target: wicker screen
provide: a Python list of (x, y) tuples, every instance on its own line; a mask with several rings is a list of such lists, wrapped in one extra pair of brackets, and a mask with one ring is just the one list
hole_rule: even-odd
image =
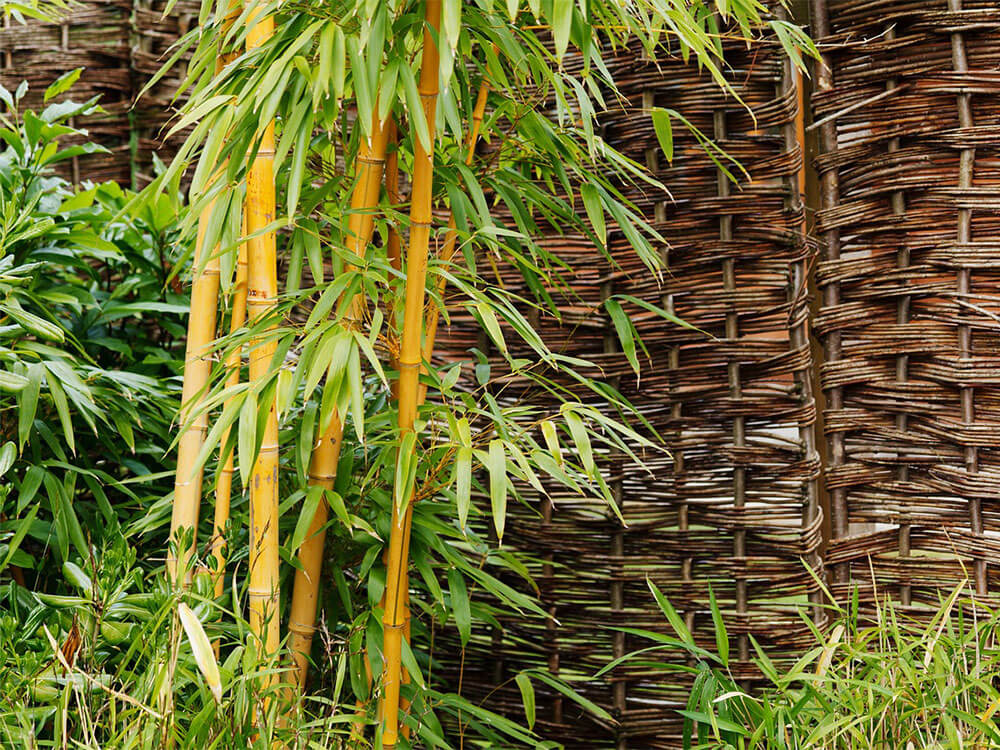
[[(792, 655), (809, 641), (797, 612), (813, 590), (803, 558), (817, 565), (821, 518), (815, 495), (820, 461), (811, 441), (815, 412), (811, 389), (805, 275), (810, 253), (802, 231), (796, 88), (775, 47), (726, 44), (732, 83), (757, 120), (733, 97), (725, 97), (707, 75), (677, 60), (648, 62), (634, 49), (616, 59), (616, 75), (630, 104), (605, 115), (605, 138), (632, 158), (647, 163), (673, 194), (627, 186), (630, 196), (670, 243), (662, 249), (667, 268), (662, 283), (639, 262), (621, 231), (611, 233), (610, 247), (617, 269), (582, 238), (550, 237), (570, 266), (574, 297), (563, 300), (561, 323), (545, 315), (536, 322), (551, 346), (586, 360), (634, 404), (665, 438), (672, 457), (653, 460), (651, 475), (622, 455), (604, 456), (605, 475), (628, 523), (624, 529), (603, 502), (556, 493), (513, 509), (503, 544), (531, 557), (529, 567), (551, 619), (503, 618), (499, 629), (479, 631), (465, 653), (462, 683), (455, 679), (457, 649), (452, 643), (436, 650), (467, 698), (520, 713), (520, 694), (510, 679), (522, 668), (545, 665), (566, 678), (589, 677), (617, 656), (649, 644), (611, 628), (625, 626), (667, 631), (668, 627), (646, 585), (648, 575), (672, 601), (707, 648), (715, 645), (708, 605), (710, 584), (726, 615), (736, 674), (751, 680), (749, 633), (775, 656)], [(623, 667), (601, 680), (577, 683), (583, 693), (618, 717), (619, 726), (590, 726), (578, 706), (552, 692), (539, 692), (538, 721), (542, 737), (564, 741), (568, 747), (677, 747), (687, 687), (678, 675), (654, 674), (642, 667)], [(747, 168), (750, 176), (732, 185), (689, 133), (675, 126), (675, 158), (667, 165), (658, 146), (648, 109), (655, 106), (676, 108)], [(636, 306), (625, 306), (652, 355), (638, 380), (629, 366), (601, 301), (615, 294), (633, 295), (668, 309), (702, 331), (682, 328)], [(446, 332), (455, 359), (479, 342), (472, 321), (457, 314)], [(503, 391), (541, 406), (540, 393), (522, 393), (509, 381)], [(516, 273), (504, 273), (506, 287), (523, 292)]]
[(98, 94), (106, 114), (80, 118), (74, 125), (88, 129), (90, 139), (109, 149), (110, 153), (76, 157), (59, 166), (63, 174), (74, 181), (85, 179), (96, 181), (114, 179), (128, 186), (131, 176), (129, 108), (131, 101), (130, 47), (129, 43), (131, 4), (130, 0), (89, 0), (73, 9), (62, 24), (47, 24), (31, 21), (23, 25), (7, 17), (0, 31), (0, 83), (12, 91), (23, 81), (29, 81), (29, 91), (24, 106), (40, 109), (45, 89), (62, 74), (79, 67), (86, 68), (74, 88), (60, 97), (83, 101)]
[(197, 24), (200, 0), (177, 0), (168, 15), (163, 15), (168, 0), (136, 0), (134, 20), (137, 42), (133, 49), (132, 62), (136, 84), (135, 121), (137, 144), (137, 183), (141, 187), (151, 180), (154, 153), (167, 165), (189, 132), (177, 133), (169, 139), (164, 138), (181, 103), (173, 100), (186, 72), (186, 63), (190, 55), (190, 50), (172, 66), (169, 72), (158, 80), (149, 90), (142, 93), (153, 77), (176, 51), (175, 43)]
[(968, 573), (979, 593), (998, 590), (1000, 570), (1000, 451), (1000, 216), (1000, 165), (995, 130), (1000, 88), (1000, 13), (995, 2), (960, 0), (822, 0), (816, 4), (816, 30), (830, 46), (829, 68), (821, 74), (813, 105), (824, 152), (818, 160), (824, 202), (816, 225), (825, 243), (825, 258), (816, 271), (824, 305), (816, 324), (827, 352), (821, 380), (829, 404), (825, 421), (830, 460), (828, 475), (833, 533), (827, 561), (839, 592), (852, 580), (871, 595), (872, 585), (906, 603), (937, 602), (939, 587), (955, 586)]

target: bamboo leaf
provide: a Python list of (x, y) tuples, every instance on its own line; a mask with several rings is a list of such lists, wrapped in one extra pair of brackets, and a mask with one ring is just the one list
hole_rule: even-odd
[(13, 464), (18, 452), (17, 447), (13, 441), (7, 441), (0, 449), (0, 479), (4, 476)]
[(416, 433), (409, 431), (404, 434), (400, 443), (393, 490), (396, 507), (401, 512), (410, 501), (413, 493), (417, 461), (416, 452)]
[(608, 311), (613, 323), (624, 353), (634, 372), (638, 375), (640, 371), (636, 350), (636, 344), (634, 328), (618, 301), (612, 298), (605, 301), (605, 307)]
[(690, 632), (677, 612), (669, 601), (650, 578), (647, 578), (647, 584), (654, 596), (660, 609), (667, 618), (669, 622), (681, 641), (686, 645), (694, 647), (695, 643)]
[(568, 47), (573, 17), (574, 0), (553, 0), (551, 21), (553, 29), (553, 37), (555, 45), (555, 52), (557, 60), (562, 60)]
[(501, 544), (505, 525), (507, 500), (507, 484), (506, 457), (503, 440), (495, 439), (490, 442), (489, 448), (488, 467), (489, 474), (491, 502), (494, 525), (497, 532), (498, 540)]
[(590, 184), (583, 184), (580, 189), (586, 212), (600, 244), (606, 247), (607, 241), (607, 232), (604, 211), (599, 192), (595, 186)]
[(452, 610), (463, 647), (467, 645), (471, 636), (471, 611), (469, 598), (464, 578), (456, 568), (450, 568), (447, 573)]
[(247, 486), (257, 454), (256, 438), (257, 434), (258, 400), (255, 392), (251, 391), (247, 394), (240, 411), (238, 429), (237, 458), (242, 485)]
[(222, 688), (219, 670), (211, 643), (208, 638), (197, 615), (183, 602), (178, 602), (178, 613), (184, 630), (192, 649), (196, 663), (203, 675), (216, 702), (220, 703), (222, 699)]
[(288, 546), (291, 553), (296, 553), (306, 539), (309, 528), (312, 523), (324, 494), (324, 489), (322, 485), (313, 485), (307, 488), (294, 531)]
[(479, 302), (476, 306), (477, 310), (485, 328), (491, 339), (505, 356), (508, 350), (498, 319), (493, 309), (484, 302)]
[(519, 688), (526, 719), (529, 729), (533, 729), (536, 717), (536, 701), (534, 689), (529, 676), (525, 672), (521, 672), (516, 675), (515, 680)]
[(665, 158), (668, 163), (672, 163), (674, 155), (674, 149), (672, 131), (671, 119), (669, 111), (655, 106), (651, 111), (651, 115), (656, 135)]
[(471, 502), (472, 448), (468, 446), (463, 446), (458, 449), (455, 463), (456, 483), (456, 498), (458, 517), (460, 528), (464, 531), (466, 527)]
[(723, 666), (728, 667), (729, 659), (729, 640), (728, 635), (723, 618), (712, 587), (709, 584), (709, 590), (710, 606), (714, 627), (717, 651)]

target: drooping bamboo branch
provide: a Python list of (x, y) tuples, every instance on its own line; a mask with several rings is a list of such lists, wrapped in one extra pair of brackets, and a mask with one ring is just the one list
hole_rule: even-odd
[[(421, 335), (423, 330), (426, 271), (432, 218), (433, 152), (438, 86), (439, 55), (435, 40), (440, 24), (440, 0), (427, 0), (419, 89), (429, 140), (425, 145), (420, 138), (414, 138), (414, 162), (410, 214), (410, 243), (406, 259), (406, 292), (399, 362), (398, 414), (400, 443), (399, 462), (416, 461), (415, 442), (411, 444), (409, 456), (405, 454), (406, 436), (412, 433), (419, 402), (419, 378), (422, 359)], [(398, 741), (398, 733), (402, 645), (406, 611), (405, 588), (412, 506), (412, 483), (409, 487), (397, 488), (396, 495), (404, 500), (405, 510), (401, 513), (398, 503), (394, 502), (389, 548), (384, 615), (384, 665), (381, 713), (383, 725), (382, 742), (384, 747), (394, 747)]]
[[(210, 545), (210, 551), (215, 559), (214, 582), (214, 593), (217, 599), (223, 594), (226, 561), (224, 532), (230, 516), (232, 479), (234, 472), (234, 449), (226, 457), (219, 469), (216, 481), (213, 535)], [(241, 243), (238, 249), (235, 283), (232, 292), (232, 306), (230, 322), (230, 334), (237, 331), (245, 324), (247, 312), (247, 262), (245, 245)], [(241, 364), (241, 351), (237, 347), (226, 357), (225, 366), (228, 373), (226, 387), (231, 388), (239, 384)], [(228, 427), (221, 435), (220, 446), (225, 446), (228, 441), (230, 431)], [(246, 231), (244, 222), (242, 234)]]
[[(278, 424), (276, 406), (272, 400), (263, 427), (261, 445), (250, 476), (250, 549), (248, 598), (251, 630), (259, 639), (263, 657), (275, 654), (280, 643), (280, 624), (277, 612), (279, 577), (278, 498)], [(275, 306), (277, 291), (276, 242), (274, 230), (264, 231), (275, 219), (275, 187), (273, 173), (274, 147), (274, 122), (264, 123), (259, 135), (259, 148), (253, 161), (248, 167), (245, 211), (247, 236), (248, 284), (248, 313), (251, 324), (268, 315)], [(250, 341), (249, 374), (251, 385), (256, 386), (266, 378), (276, 346), (273, 340), (268, 340), (265, 334)], [(274, 21), (271, 16), (259, 17), (250, 18), (246, 41), (248, 51), (261, 46), (273, 35)]]
[[(205, 207), (199, 217), (193, 264), (194, 272), (184, 365), (181, 408), (178, 419), (182, 432), (178, 441), (178, 453), (169, 541), (175, 545), (172, 551), (168, 545), (167, 563), (168, 578), (179, 585), (178, 575), (190, 576), (190, 560), (197, 546), (197, 533), (202, 491), (203, 469), (197, 460), (203, 444), (208, 421), (208, 414), (203, 412), (193, 417), (207, 391), (212, 366), (209, 347), (215, 336), (219, 286), (220, 260), (217, 246), (206, 253), (205, 242), (209, 223), (216, 204), (214, 198)], [(216, 58), (215, 73), (220, 74), (235, 55), (220, 52)], [(224, 30), (233, 23), (239, 12), (239, 4), (232, 4), (222, 25)], [(179, 535), (188, 529), (191, 533), (190, 544), (181, 550)], [(224, 170), (220, 170), (209, 183), (209, 190)]]
[[(305, 685), (315, 624), (328, 511), (327, 501), (322, 498), (298, 553), (302, 568), (296, 571), (289, 623), (291, 648), (295, 662), (297, 683), (300, 689)], [(386, 149), (387, 129), (385, 123), (375, 121), (369, 139), (362, 138), (357, 159), (357, 177), (352, 195), (346, 242), (347, 251), (363, 258), (372, 235), (374, 224), (374, 209), (378, 203)], [(340, 452), (343, 429), (341, 417), (335, 408), (329, 423), (311, 455), (309, 473), (309, 486), (321, 486), (327, 491), (333, 489)], [(360, 314), (360, 304), (352, 304), (349, 316), (354, 317)]]

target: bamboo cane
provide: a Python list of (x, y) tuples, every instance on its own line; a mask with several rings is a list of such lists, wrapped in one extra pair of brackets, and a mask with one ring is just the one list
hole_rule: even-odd
[[(280, 645), (280, 623), (277, 615), (279, 576), (278, 499), (278, 425), (276, 407), (272, 401), (264, 424), (262, 441), (250, 478), (250, 550), (248, 598), (251, 630), (259, 639), (263, 657), (274, 655)], [(247, 170), (246, 216), (248, 273), (248, 315), (252, 323), (267, 315), (275, 306), (277, 291), (276, 244), (274, 231), (262, 232), (275, 218), (275, 190), (273, 174), (274, 142), (274, 124), (272, 120), (262, 127), (257, 155)], [(276, 346), (264, 335), (250, 342), (250, 384), (258, 384), (266, 377)], [(273, 35), (274, 21), (270, 16), (258, 18), (250, 18), (246, 41), (247, 50), (260, 47)]]
[[(314, 633), (328, 511), (327, 503), (324, 497), (319, 504), (298, 554), (302, 568), (296, 571), (289, 622), (289, 628), (298, 688), (303, 688), (307, 677), (312, 638)], [(372, 211), (378, 204), (388, 133), (384, 123), (375, 121), (370, 139), (363, 139), (359, 147), (357, 177), (352, 195), (346, 246), (351, 253), (363, 258), (375, 225)], [(321, 438), (311, 454), (309, 473), (309, 486), (321, 486), (332, 491), (340, 453), (343, 425), (336, 408)], [(361, 306), (356, 299), (349, 314), (353, 318), (360, 315)]]
[[(398, 414), (400, 438), (412, 432), (418, 409), (422, 335), (427, 262), (432, 216), (433, 153), (438, 85), (439, 54), (435, 44), (440, 22), (440, 0), (427, 0), (419, 89), (430, 142), (426, 148), (418, 138), (414, 138), (414, 166), (410, 213), (410, 244), (406, 261), (407, 272), (403, 330), (399, 360), (399, 405)], [(412, 506), (412, 498), (401, 515), (394, 502), (387, 569), (386, 602), (383, 616), (384, 636), (384, 663), (382, 705), (382, 747), (395, 747), (398, 735), (402, 642), (406, 608), (404, 597)], [(413, 487), (404, 487), (401, 494), (405, 498), (411, 494)], [(406, 457), (401, 452), (398, 460), (416, 460), (414, 455)]]
[[(467, 166), (472, 164), (475, 156), (475, 151), (481, 125), (484, 116), (489, 90), (488, 81), (484, 78), (480, 86), (472, 117), (472, 123), (467, 140), (467, 150), (465, 162)], [(441, 309), (436, 305), (432, 305), (427, 314), (427, 320), (422, 353), (423, 363), (429, 363), (433, 353)], [(441, 264), (448, 264), (453, 257), (456, 249), (458, 236), (456, 220), (453, 212), (449, 219), (448, 227), (443, 245), (438, 257)], [(442, 275), (439, 279), (436, 288), (438, 297), (443, 300), (447, 282), (446, 277)], [(422, 404), (426, 396), (426, 385), (420, 384), (420, 401)]]
[[(213, 534), (210, 546), (210, 551), (215, 559), (214, 584), (214, 594), (217, 599), (223, 594), (226, 562), (224, 532), (230, 516), (232, 479), (234, 472), (234, 450), (229, 453), (218, 472), (216, 483)], [(242, 242), (238, 249), (235, 283), (232, 294), (232, 307), (230, 323), (230, 334), (237, 332), (245, 324), (247, 311), (247, 265), (246, 250)], [(240, 384), (241, 352), (237, 347), (227, 357), (225, 363), (228, 374), (226, 384), (227, 388), (232, 388)], [(220, 446), (226, 446), (231, 429), (227, 428), (221, 435)], [(246, 232), (244, 221), (242, 233)], [(227, 399), (227, 406), (231, 400)]]
[[(190, 420), (207, 391), (212, 366), (208, 348), (214, 338), (218, 303), (220, 261), (217, 247), (206, 258), (204, 244), (208, 226), (216, 201), (212, 199), (199, 216), (193, 264), (194, 272), (184, 365), (181, 408), (179, 418), (182, 432), (178, 442), (178, 454), (169, 540), (179, 545), (178, 535), (182, 530), (192, 529), (191, 545), (180, 551), (180, 558), (168, 547), (166, 565), (169, 579), (178, 584), (177, 575), (183, 573), (187, 584), (190, 576), (190, 559), (196, 548), (204, 468), (196, 462), (203, 444), (208, 421), (208, 413), (202, 413)], [(216, 60), (215, 73), (219, 75), (235, 55), (219, 53)], [(223, 30), (230, 26), (238, 15), (239, 6), (234, 3), (223, 22)], [(212, 187), (223, 170), (220, 169), (208, 186)]]

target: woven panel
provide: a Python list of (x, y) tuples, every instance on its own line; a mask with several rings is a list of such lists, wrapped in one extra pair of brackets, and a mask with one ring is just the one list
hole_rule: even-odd
[(174, 101), (174, 96), (186, 73), (190, 50), (172, 66), (171, 70), (140, 96), (142, 92), (154, 76), (175, 52), (175, 43), (197, 24), (200, 0), (178, 0), (173, 6), (169, 15), (162, 15), (168, 0), (137, 0), (135, 10), (135, 28), (138, 40), (133, 50), (132, 62), (136, 83), (135, 124), (137, 139), (138, 184), (144, 185), (152, 179), (153, 152), (168, 165), (189, 131), (178, 133), (167, 139), (166, 134), (170, 127), (169, 122), (176, 114), (181, 103)]
[[(757, 121), (734, 98), (723, 96), (707, 75), (678, 61), (645, 62), (635, 49), (617, 57), (615, 74), (631, 106), (604, 116), (605, 137), (630, 157), (648, 164), (670, 189), (674, 200), (652, 188), (625, 190), (670, 244), (662, 250), (668, 269), (661, 282), (639, 262), (620, 230), (609, 238), (616, 269), (581, 237), (546, 237), (569, 263), (573, 298), (561, 299), (562, 322), (544, 315), (534, 321), (550, 346), (590, 362), (593, 374), (621, 390), (665, 438), (671, 457), (651, 457), (649, 474), (623, 455), (603, 455), (604, 474), (628, 521), (624, 529), (602, 501), (579, 498), (553, 488), (551, 500), (523, 491), (529, 507), (512, 506), (503, 545), (530, 556), (528, 566), (551, 619), (502, 618), (502, 628), (477, 631), (464, 656), (463, 694), (516, 715), (521, 713), (519, 692), (510, 679), (524, 667), (545, 666), (567, 678), (588, 677), (616, 657), (649, 644), (611, 629), (622, 626), (668, 631), (646, 584), (647, 575), (666, 593), (705, 647), (715, 648), (708, 605), (710, 584), (727, 618), (736, 675), (751, 680), (749, 633), (776, 657), (795, 655), (810, 639), (797, 611), (813, 592), (802, 558), (817, 563), (821, 519), (815, 496), (820, 462), (811, 441), (814, 418), (804, 273), (810, 250), (803, 238), (799, 180), (801, 161), (795, 125), (799, 97), (776, 49), (768, 45), (727, 47), (734, 85)], [(687, 687), (682, 677), (630, 666), (575, 686), (620, 719), (620, 726), (594, 726), (576, 705), (552, 692), (539, 691), (538, 723), (541, 736), (575, 747), (661, 748), (678, 746)], [(675, 127), (675, 159), (666, 165), (645, 107), (676, 108), (747, 167), (751, 177), (731, 186), (690, 134)], [(616, 294), (633, 295), (672, 311), (703, 331), (684, 329), (629, 303), (625, 307), (652, 355), (638, 380), (628, 364), (601, 301)], [(456, 360), (483, 343), (473, 322), (456, 313), (444, 334)], [(499, 396), (509, 401), (526, 400), (544, 410), (544, 394), (507, 379)], [(455, 688), (458, 650), (443, 632), (437, 652)], [(505, 287), (530, 296), (515, 272), (503, 271)]]
[(817, 30), (832, 49), (813, 102), (815, 119), (824, 121), (819, 165), (824, 200), (817, 227), (825, 243), (825, 258), (816, 271), (825, 304), (816, 323), (827, 353), (821, 379), (828, 403), (825, 425), (830, 451), (828, 478), (833, 532), (828, 558), (838, 592), (854, 581), (871, 597), (872, 584), (906, 603), (937, 602), (938, 588), (955, 586), (968, 572), (980, 594), (997, 591), (1000, 557), (1000, 316), (1000, 217), (1000, 176), (995, 125), (1000, 109), (1000, 13), (995, 2), (960, 0), (831, 0), (817, 4)]
[[(112, 153), (82, 156), (61, 164), (59, 168), (65, 176), (76, 181), (83, 179), (98, 181), (113, 179), (128, 185), (131, 177), (129, 108), (131, 97), (129, 46), (131, 3), (127, 0), (88, 0), (72, 11), (63, 24), (46, 24), (30, 21), (23, 26), (7, 18), (0, 32), (0, 83), (12, 91), (25, 79), (29, 84), (29, 92), (24, 105), (37, 109), (41, 107), (44, 90), (63, 73), (78, 67), (86, 68), (72, 91), (60, 97), (83, 101), (98, 94), (106, 114), (79, 118), (74, 125), (88, 129), (90, 139), (108, 148)], [(72, 144), (73, 140), (65, 138), (64, 145)]]

